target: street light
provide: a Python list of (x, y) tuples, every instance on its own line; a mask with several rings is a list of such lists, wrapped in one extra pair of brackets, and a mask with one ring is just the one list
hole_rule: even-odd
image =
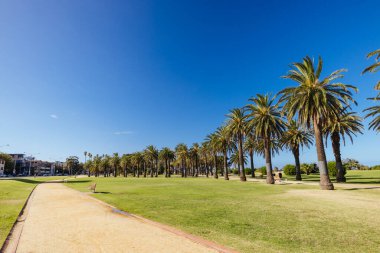
[[(31, 176), (31, 163), (32, 159), (29, 159), (29, 176)], [(33, 161), (35, 157), (34, 156), (39, 154), (41, 153), (37, 153), (33, 154), (29, 154), (31, 155), (28, 157), (33, 158)]]

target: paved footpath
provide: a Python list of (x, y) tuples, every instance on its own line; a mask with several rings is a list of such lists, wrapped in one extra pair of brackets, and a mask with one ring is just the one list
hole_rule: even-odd
[(177, 234), (168, 231), (148, 222), (116, 213), (108, 206), (84, 194), (69, 188), (60, 183), (47, 183), (38, 185), (31, 197), (17, 248), (18, 253), (61, 252), (89, 252), (93, 253), (100, 252), (163, 252), (167, 253), (174, 252), (217, 252), (218, 250), (206, 246), (207, 243), (200, 243)]

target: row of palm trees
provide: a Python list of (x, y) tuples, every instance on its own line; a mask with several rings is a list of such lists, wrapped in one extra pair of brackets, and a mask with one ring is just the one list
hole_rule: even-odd
[[(229, 180), (229, 168), (234, 164), (238, 169), (241, 181), (246, 181), (245, 168), (248, 156), (251, 170), (251, 176), (255, 178), (254, 154), (262, 155), (265, 159), (266, 167), (266, 182), (274, 185), (274, 179), (272, 171), (272, 156), (283, 149), (290, 150), (294, 156), (296, 171), (296, 180), (301, 180), (300, 157), (300, 150), (305, 147), (309, 148), (314, 142), (316, 147), (321, 189), (333, 190), (334, 188), (329, 176), (325, 151), (325, 144), (330, 137), (336, 164), (337, 174), (336, 178), (337, 182), (345, 182), (344, 169), (342, 164), (340, 148), (342, 140), (344, 145), (347, 136), (352, 143), (353, 137), (363, 131), (362, 119), (352, 110), (352, 106), (357, 104), (352, 95), (358, 90), (355, 86), (346, 84), (339, 81), (346, 70), (342, 69), (335, 71), (326, 77), (322, 77), (323, 62), (320, 56), (317, 63), (309, 57), (305, 57), (302, 62), (293, 63), (290, 70), (283, 78), (294, 81), (295, 85), (282, 90), (276, 95), (257, 95), (249, 99), (249, 103), (245, 107), (232, 109), (227, 116), (227, 121), (214, 132), (206, 136), (205, 140), (201, 144), (195, 143), (189, 148), (185, 143), (178, 144), (173, 151), (167, 147), (160, 150), (150, 144), (144, 151), (119, 156), (117, 152), (110, 156), (93, 156), (85, 151), (85, 156), (90, 158), (85, 164), (85, 168), (97, 177), (101, 172), (105, 176), (116, 176), (122, 173), (126, 177), (130, 172), (134, 176), (147, 176), (156, 177), (162, 172), (166, 177), (170, 177), (173, 173), (183, 177), (203, 175), (218, 178), (218, 175), (223, 176), (225, 180)], [(374, 106), (367, 109), (368, 113), (365, 117), (373, 117), (368, 128), (380, 131), (380, 106)], [(376, 56), (375, 63), (362, 72), (376, 72), (379, 68), (380, 49), (368, 54), (368, 57)], [(378, 100), (380, 97), (380, 93), (371, 100)], [(380, 82), (375, 87), (376, 91), (380, 89)]]

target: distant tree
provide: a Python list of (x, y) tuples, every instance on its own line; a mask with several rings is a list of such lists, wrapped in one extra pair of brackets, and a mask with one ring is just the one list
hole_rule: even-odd
[(131, 164), (131, 156), (126, 154), (123, 154), (120, 160), (120, 165), (123, 170), (123, 176), (126, 177), (127, 177), (128, 172), (127, 170), (128, 168)]
[(75, 176), (78, 172), (79, 170), (79, 158), (76, 156), (68, 156), (70, 157), (66, 158), (66, 165), (69, 171), (69, 173), (71, 176), (74, 172)]
[[(87, 155), (91, 161), (92, 158), (92, 154), (91, 153), (87, 153)], [(90, 177), (91, 173), (90, 168), (88, 171), (88, 177)]]
[(179, 158), (181, 170), (181, 176), (183, 177), (187, 177), (187, 164), (188, 152), (188, 148), (186, 144), (182, 143), (181, 143), (177, 145), (175, 149), (175, 153), (178, 160)]
[(147, 162), (150, 166), (150, 171), (151, 177), (156, 176), (157, 178), (158, 174), (158, 160), (159, 152), (157, 148), (152, 145), (148, 145), (144, 151), (144, 155), (147, 161)]
[(110, 167), (114, 168), (113, 169), (114, 178), (115, 177), (117, 177), (119, 166), (120, 168), (120, 158), (118, 154), (119, 153), (114, 153), (112, 157), (110, 159)]
[(268, 95), (262, 95), (258, 94), (257, 96), (250, 99), (253, 103), (246, 106), (248, 113), (249, 124), (250, 128), (254, 129), (254, 134), (259, 138), (263, 140), (264, 144), (264, 153), (266, 161), (267, 171), (267, 176), (266, 180), (267, 184), (274, 184), (274, 178), (272, 172), (272, 149), (271, 145), (272, 143), (272, 139), (280, 139), (282, 135), (286, 128), (286, 125), (283, 119), (280, 109), (279, 104), (275, 102), (275, 97), (271, 97)]
[(227, 126), (223, 126), (218, 128), (216, 132), (215, 131), (216, 139), (216, 145), (218, 150), (223, 154), (224, 174), (224, 178), (225, 180), (229, 180), (228, 171), (228, 152), (231, 150), (232, 140), (230, 133)]
[(170, 148), (166, 147), (165, 147), (159, 152), (159, 156), (160, 160), (164, 161), (165, 167), (165, 177), (170, 177), (170, 161), (174, 159), (174, 153)]
[(241, 168), (239, 173), (240, 175), (240, 181), (246, 181), (246, 177), (244, 167), (245, 166), (244, 159), (244, 152), (243, 145), (245, 137), (245, 133), (246, 134), (248, 130), (247, 121), (246, 122), (247, 117), (245, 114), (245, 110), (242, 108), (233, 108), (227, 116), (228, 120), (227, 125), (228, 130), (231, 136), (232, 136), (236, 139), (238, 144), (237, 147), (238, 147), (239, 161)]
[(259, 140), (258, 140), (252, 130), (251, 129), (247, 135), (247, 137), (245, 140), (243, 148), (244, 148), (245, 152), (249, 153), (250, 161), (251, 177), (254, 178), (255, 178), (254, 156), (254, 153), (257, 153), (259, 142)]
[(327, 138), (330, 135), (332, 144), (333, 151), (335, 158), (336, 172), (336, 178), (337, 182), (346, 182), (345, 173), (341, 157), (340, 144), (341, 138), (343, 141), (344, 146), (345, 144), (345, 136), (349, 137), (349, 138), (353, 144), (353, 136), (356, 136), (357, 133), (362, 133), (363, 126), (361, 123), (362, 119), (353, 112), (348, 112), (346, 107), (337, 114), (333, 114), (323, 129)]
[(5, 161), (5, 165), (4, 172), (6, 174), (11, 174), (13, 173), (14, 163), (11, 156), (7, 154), (3, 153), (0, 153), (0, 159)]
[(360, 169), (361, 165), (360, 165), (359, 161), (356, 161), (358, 160), (348, 158), (348, 159), (343, 160), (343, 166), (344, 166), (346, 170), (353, 170)]
[(199, 165), (200, 147), (198, 143), (193, 143), (193, 144), (189, 151), (189, 158), (191, 159), (193, 166), (192, 172), (192, 176), (197, 177), (198, 177), (199, 171)]
[(102, 159), (99, 155), (95, 155), (92, 163), (92, 171), (95, 175), (95, 177), (98, 177), (101, 170), (101, 167)]
[(101, 169), (103, 173), (104, 177), (108, 177), (110, 174), (109, 170), (110, 162), (110, 156), (108, 155), (103, 155), (101, 162)]
[(301, 173), (301, 169), (299, 156), (300, 148), (303, 148), (305, 145), (307, 148), (312, 144), (313, 138), (312, 132), (308, 129), (303, 129), (293, 120), (291, 120), (287, 125), (287, 129), (283, 135), (281, 139), (282, 144), (292, 152), (295, 160), (295, 164), (296, 180), (298, 181), (302, 180)]
[(205, 143), (207, 143), (207, 146), (209, 150), (213, 157), (213, 163), (214, 167), (213, 174), (215, 179), (218, 179), (218, 161), (217, 157), (218, 153), (218, 146), (217, 137), (216, 133), (211, 133), (213, 134), (208, 134), (205, 139)]

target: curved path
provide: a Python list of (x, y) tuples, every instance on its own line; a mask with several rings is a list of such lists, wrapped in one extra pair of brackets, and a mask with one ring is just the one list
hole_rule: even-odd
[(46, 183), (38, 185), (28, 204), (26, 217), (17, 246), (17, 252), (23, 253), (52, 252), (148, 252), (163, 252), (167, 253), (174, 252), (227, 252), (206, 244), (209, 242), (181, 236), (181, 233), (174, 233), (148, 222), (114, 212), (111, 207), (85, 194), (78, 192), (59, 183)]

